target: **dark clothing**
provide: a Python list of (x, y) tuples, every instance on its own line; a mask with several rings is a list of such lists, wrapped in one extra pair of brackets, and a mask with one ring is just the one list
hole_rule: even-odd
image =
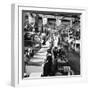
[(58, 66), (57, 59), (55, 59), (53, 64), (52, 65), (52, 74), (54, 77), (58, 69), (57, 64)]
[(53, 50), (54, 58), (56, 59), (58, 55), (58, 50), (56, 49)]
[(63, 49), (59, 49), (58, 52), (58, 54), (61, 59), (66, 56), (66, 54), (64, 50)]
[(52, 56), (50, 55), (48, 56), (47, 57), (46, 62), (44, 66), (44, 70), (43, 75), (46, 76), (50, 76), (52, 72)]
[(43, 38), (44, 42), (43, 40), (43, 45), (47, 44), (46, 43), (46, 37)]

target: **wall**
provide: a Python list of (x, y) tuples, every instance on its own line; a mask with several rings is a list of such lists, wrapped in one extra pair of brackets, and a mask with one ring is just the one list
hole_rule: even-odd
[[(27, 3), (25, 4), (29, 3), (32, 6), (50, 7), (63, 7), (61, 6), (70, 7), (83, 7), (87, 8), (88, 12), (87, 21), (86, 28), (87, 28), (84, 34), (83, 42), (84, 50), (83, 52), (85, 53), (86, 61), (88, 61), (88, 77), (89, 75), (90, 75), (90, 70), (89, 72), (90, 64), (89, 66), (90, 60), (89, 61), (90, 57), (89, 52), (90, 48), (89, 46), (90, 44), (89, 40), (90, 36), (89, 24), (90, 16), (89, 18), (90, 14), (90, 4), (89, 0), (1, 0), (0, 5), (0, 42), (1, 40), (0, 49), (0, 62), (1, 60), (0, 65), (0, 89), (6, 89), (10, 90), (14, 88), (10, 86), (11, 70), (11, 3), (19, 2), (20, 3)], [(71, 83), (63, 84), (59, 85), (59, 83), (56, 83), (54, 86), (53, 84), (40, 86), (35, 86), (37, 87), (31, 86), (32, 87), (22, 88), (23, 87), (19, 88), (22, 90), (23, 89), (29, 89), (34, 90), (38, 89), (41, 90), (46, 89), (50, 89), (55, 90), (56, 88), (60, 90), (61, 89), (75, 90), (79, 89), (84, 90), (86, 89), (87, 90), (89, 89), (90, 79), (90, 78), (89, 76), (88, 78), (88, 83)], [(59, 81), (55, 81), (57, 82)]]

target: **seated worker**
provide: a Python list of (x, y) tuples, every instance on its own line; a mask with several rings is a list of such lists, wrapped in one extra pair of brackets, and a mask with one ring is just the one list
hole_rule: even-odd
[(24, 54), (24, 77), (29, 77), (29, 76), (26, 71), (26, 65), (28, 65), (29, 58), (28, 53), (28, 51), (25, 51)]
[(58, 54), (61, 59), (62, 60), (66, 55), (66, 54), (63, 48), (59, 48), (61, 49), (58, 49)]
[(47, 54), (44, 66), (43, 71), (43, 75), (40, 76), (51, 76), (52, 72), (52, 55), (48, 49)]
[(53, 50), (54, 59), (56, 59), (58, 55), (58, 48), (56, 47), (54, 47)]
[(43, 33), (42, 34), (43, 43), (41, 44), (45, 45), (46, 43), (46, 35), (47, 34)]
[(57, 70), (57, 66), (58, 54), (58, 49), (59, 48), (55, 47), (53, 49), (53, 61), (52, 68), (52, 72), (53, 76), (55, 76), (55, 72), (56, 73), (58, 69)]

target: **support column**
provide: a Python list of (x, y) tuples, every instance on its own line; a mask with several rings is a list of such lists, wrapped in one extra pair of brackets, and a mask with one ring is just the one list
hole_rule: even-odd
[(45, 31), (46, 27), (45, 26), (47, 23), (47, 17), (45, 16), (42, 17), (43, 25), (43, 31)]
[(61, 23), (61, 19), (57, 17), (56, 18), (56, 29), (58, 30), (60, 27)]
[(72, 27), (72, 18), (70, 21), (70, 27)]
[(47, 17), (45, 16), (42, 17), (43, 21), (43, 25), (47, 24)]

